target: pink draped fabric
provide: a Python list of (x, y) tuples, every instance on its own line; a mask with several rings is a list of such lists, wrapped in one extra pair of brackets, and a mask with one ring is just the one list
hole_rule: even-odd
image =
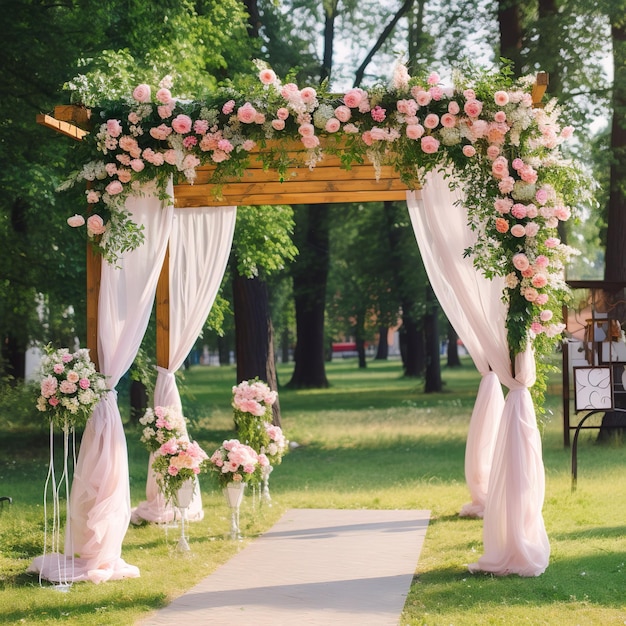
[[(133, 251), (124, 253), (115, 267), (105, 262), (102, 267), (98, 317), (98, 346), (101, 371), (108, 376), (107, 384), (110, 391), (96, 407), (86, 426), (81, 444), (70, 495), (70, 519), (66, 525), (65, 556), (49, 555), (35, 559), (30, 569), (39, 572), (44, 579), (76, 581), (87, 580), (97, 583), (108, 580), (139, 576), (138, 568), (128, 564), (121, 558), (122, 543), (130, 521), (130, 493), (127, 448), (115, 391), (115, 387), (134, 360), (149, 321), (158, 278), (163, 261), (170, 232), (173, 212), (173, 203), (160, 201), (148, 188), (145, 196), (129, 198), (126, 207), (134, 221), (144, 227), (145, 244)], [(168, 189), (171, 199), (173, 191), (171, 182)]]
[[(236, 218), (236, 206), (223, 207), (205, 207), (180, 209), (175, 212), (170, 241), (170, 260), (169, 269), (170, 303), (169, 365), (167, 369), (159, 367), (154, 396), (154, 406), (175, 407), (182, 412), (182, 406), (174, 372), (180, 368), (200, 333), (217, 295), (230, 253)], [(132, 512), (131, 522), (136, 523), (143, 521), (162, 523), (171, 521), (174, 517), (174, 507), (165, 501), (158, 488), (154, 473), (149, 470), (146, 486), (146, 500), (140, 503)], [(204, 514), (198, 482), (191, 502), (185, 513), (190, 521), (202, 520)], [(154, 457), (150, 455), (149, 464), (150, 468)]]
[[(528, 349), (516, 358), (515, 378), (511, 373), (503, 307), (501, 302), (502, 284), (498, 280), (486, 281), (461, 254), (468, 244), (467, 216), (458, 193), (451, 193), (443, 173), (429, 173), (420, 198), (409, 193), (407, 199), (416, 235), (432, 286), (444, 310), (477, 364), (478, 369), (487, 377), (486, 365), (509, 390), (500, 418), (496, 415), (500, 402), (497, 385), (493, 376), (481, 385), (483, 394), (494, 392), (492, 397), (481, 397), (473, 412), (466, 454), (466, 475), (473, 501), (478, 513), (484, 496), (484, 555), (469, 567), (470, 571), (487, 571), (498, 575), (513, 574), (535, 576), (544, 572), (548, 564), (550, 549), (542, 515), (545, 484), (540, 438), (529, 388), (535, 381), (535, 366), (532, 351)], [(494, 455), (488, 459), (490, 449)]]

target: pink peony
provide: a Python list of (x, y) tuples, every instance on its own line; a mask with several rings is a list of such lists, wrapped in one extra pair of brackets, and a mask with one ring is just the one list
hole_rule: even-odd
[(145, 84), (141, 84), (134, 88), (132, 96), (138, 102), (142, 103), (146, 103), (150, 101), (151, 95), (151, 90), (149, 85)]
[(386, 110), (381, 107), (377, 105), (371, 111), (371, 116), (374, 121), (379, 122), (379, 123), (384, 121), (386, 117)]
[(119, 137), (122, 132), (122, 127), (120, 121), (116, 119), (109, 119), (106, 123), (107, 134), (114, 138)]
[(436, 85), (440, 82), (440, 78), (439, 74), (435, 72), (431, 72), (427, 79), (427, 84), (432, 85)]
[(516, 219), (522, 219), (526, 217), (527, 211), (526, 206), (520, 203), (517, 203), (512, 206), (511, 213)]
[(476, 155), (476, 150), (473, 146), (468, 144), (469, 145), (464, 145), (462, 149), (463, 154), (467, 157), (472, 157)]
[(74, 228), (83, 226), (85, 224), (85, 220), (83, 216), (78, 214), (76, 214), (67, 219), (67, 222), (70, 227), (74, 227)]
[(194, 132), (198, 134), (203, 135), (208, 132), (209, 125), (207, 120), (197, 119), (194, 123), (193, 128)]
[(236, 104), (234, 100), (229, 100), (223, 105), (222, 109), (222, 113), (226, 115), (230, 115), (233, 111), (235, 107), (235, 103)]
[(421, 137), (421, 148), (424, 153), (428, 154), (432, 154), (438, 151), (440, 145), (438, 140), (431, 136)]
[(139, 158), (131, 160), (130, 165), (131, 169), (136, 172), (142, 172), (145, 167), (145, 163), (140, 159)]
[(508, 198), (499, 198), (494, 201), (494, 206), (495, 210), (502, 214), (507, 214), (511, 211), (513, 204), (512, 200)]
[(515, 184), (515, 180), (511, 176), (507, 176), (501, 180), (498, 184), (499, 191), (504, 194), (510, 193), (514, 188)]
[[(198, 138), (192, 135), (187, 135), (183, 140), (183, 145), (186, 149), (190, 149), (196, 145), (198, 144)], [(132, 168), (132, 164), (131, 162), (131, 166)]]
[(500, 233), (506, 233), (509, 229), (509, 225), (507, 220), (503, 218), (499, 217), (495, 219), (495, 224), (496, 230)]
[(539, 226), (536, 222), (527, 222), (525, 229), (526, 229), (526, 236), (529, 237), (535, 237), (539, 231), (540, 227)]

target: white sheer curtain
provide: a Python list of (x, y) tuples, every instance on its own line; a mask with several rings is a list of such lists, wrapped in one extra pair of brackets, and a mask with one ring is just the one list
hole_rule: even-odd
[[(41, 572), (42, 577), (51, 580), (89, 580), (95, 583), (140, 575), (138, 568), (128, 564), (121, 558), (121, 548), (130, 518), (130, 494), (127, 449), (115, 387), (134, 360), (149, 321), (159, 274), (163, 261), (170, 232), (173, 212), (173, 202), (163, 202), (153, 195), (129, 198), (126, 206), (134, 221), (144, 227), (145, 243), (134, 251), (123, 254), (116, 268), (104, 262), (102, 268), (98, 315), (98, 347), (101, 372), (108, 376), (107, 384), (111, 390), (97, 406), (85, 429), (75, 470), (70, 498), (70, 519), (66, 528), (65, 558), (61, 562), (52, 554), (32, 564), (31, 569)], [(59, 577), (59, 561), (66, 576)], [(168, 190), (171, 199), (174, 191), (170, 182)]]
[[(470, 425), (466, 454), (466, 477), (473, 502), (464, 508), (464, 513), (479, 515), (484, 501), (484, 555), (469, 569), (487, 571), (499, 574), (540, 575), (547, 567), (550, 550), (541, 512), (545, 490), (541, 444), (534, 409), (528, 388), (534, 384), (535, 374), (534, 357), (529, 349), (516, 358), (515, 378), (511, 373), (505, 323), (506, 312), (501, 301), (502, 281), (487, 281), (473, 268), (471, 260), (463, 257), (463, 251), (472, 243), (465, 210), (458, 201), (461, 196), (450, 191), (442, 173), (429, 173), (420, 197), (409, 192), (407, 200), (414, 229), (432, 286), (446, 314), (469, 351), (483, 377)], [(501, 412), (501, 390), (498, 379), (510, 390)]]
[[(154, 396), (154, 405), (182, 408), (174, 373), (180, 368), (200, 333), (218, 292), (227, 263), (232, 243), (236, 218), (236, 206), (214, 207), (187, 208), (175, 211), (170, 242), (169, 287), (170, 300), (169, 341), (169, 368), (159, 368)], [(154, 473), (149, 470), (146, 485), (146, 500), (140, 503), (132, 513), (132, 523), (139, 523), (144, 520), (151, 522), (168, 522), (174, 518), (174, 508), (165, 502), (157, 486)], [(197, 485), (191, 504), (187, 510), (187, 519), (192, 520), (202, 520), (203, 512), (200, 491)], [(152, 454), (149, 461), (151, 467)]]

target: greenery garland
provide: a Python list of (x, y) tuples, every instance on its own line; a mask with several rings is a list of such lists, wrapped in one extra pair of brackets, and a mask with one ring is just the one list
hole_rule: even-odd
[[(324, 87), (299, 87), (293, 83), (282, 83), (270, 68), (259, 62), (259, 75), (237, 89), (229, 85), (194, 101), (178, 101), (172, 96), (169, 76), (162, 80), (153, 98), (150, 86), (141, 84), (128, 99), (102, 102), (93, 108), (94, 131), (82, 143), (82, 166), (66, 184), (88, 181), (87, 200), (92, 210), (86, 221), (88, 235), (96, 240), (106, 258), (113, 262), (121, 252), (141, 244), (142, 234), (124, 209), (125, 198), (141, 190), (143, 183), (154, 180), (156, 193), (163, 195), (168, 176), (193, 182), (197, 165), (216, 165), (212, 183), (240, 176), (248, 164), (252, 150), (260, 148), (265, 167), (276, 171), (280, 180), (294, 164), (289, 152), (295, 140), (306, 152), (306, 164), (313, 169), (323, 153), (339, 155), (344, 168), (370, 160), (376, 173), (382, 165), (392, 165), (409, 187), (415, 188), (428, 170), (453, 167), (456, 184), (463, 188), (470, 228), (477, 232), (477, 243), (465, 252), (486, 277), (505, 276), (506, 286), (502, 297), (508, 305), (507, 334), (512, 359), (532, 342), (538, 355), (550, 353), (564, 326), (556, 322), (569, 292), (563, 278), (565, 264), (575, 251), (561, 243), (557, 228), (589, 199), (591, 186), (580, 166), (562, 156), (559, 146), (572, 135), (572, 127), (561, 127), (555, 101), (534, 109), (531, 94), (533, 79), (514, 80), (508, 64), (493, 72), (470, 67), (453, 73), (454, 87), (444, 87), (436, 73), (412, 78), (403, 65), (397, 64), (391, 86), (366, 90), (355, 88), (342, 95), (329, 94)], [(67, 221), (73, 226), (84, 225), (85, 217), (76, 214)]]

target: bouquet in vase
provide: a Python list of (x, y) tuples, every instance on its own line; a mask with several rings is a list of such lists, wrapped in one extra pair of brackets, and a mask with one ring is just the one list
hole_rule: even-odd
[(46, 353), (41, 360), (41, 376), (39, 386), (39, 393), (36, 404), (38, 410), (45, 413), (50, 421), (64, 429), (84, 426), (91, 415), (95, 406), (107, 391), (105, 376), (97, 372), (94, 364), (90, 359), (88, 349), (80, 349), (73, 353), (67, 348), (53, 350), (49, 344), (45, 349)]
[(269, 460), (270, 464), (273, 466), (280, 464), (282, 460), (283, 455), (287, 452), (289, 443), (280, 427), (266, 421), (265, 426), (266, 433), (269, 441), (264, 451)]
[(276, 401), (277, 393), (271, 390), (267, 384), (257, 378), (249, 381), (242, 381), (239, 385), (232, 387), (233, 397), (234, 421), (240, 440), (253, 448), (258, 453), (264, 452), (270, 442), (269, 436), (266, 430), (265, 424), (272, 421), (272, 406)]
[(215, 474), (221, 487), (226, 487), (230, 482), (260, 483), (262, 476), (262, 468), (269, 466), (269, 461), (266, 455), (257, 453), (251, 446), (242, 443), (235, 438), (224, 442), (211, 456), (209, 460), (209, 470)]
[(184, 416), (174, 408), (157, 406), (153, 409), (149, 408), (139, 421), (144, 427), (141, 440), (154, 455), (152, 468), (156, 475), (156, 482), (167, 501), (176, 501), (176, 494), (186, 480), (192, 479), (204, 469), (208, 456), (196, 442), (189, 439), (186, 430), (186, 422)]

